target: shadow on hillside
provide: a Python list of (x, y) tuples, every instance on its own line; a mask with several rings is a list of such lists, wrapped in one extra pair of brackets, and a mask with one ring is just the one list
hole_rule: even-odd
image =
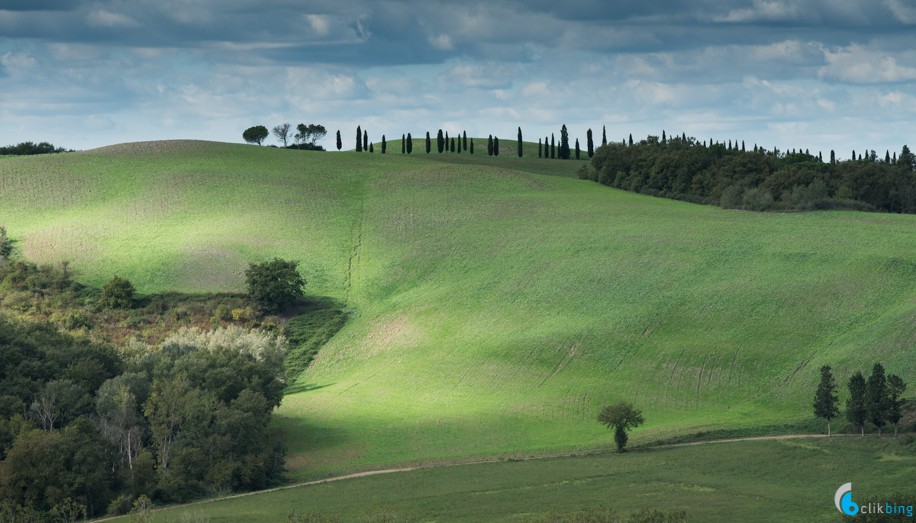
[(335, 383), (331, 383), (319, 385), (308, 383), (295, 383), (287, 387), (284, 391), (284, 396), (289, 395), (317, 390), (333, 385)]

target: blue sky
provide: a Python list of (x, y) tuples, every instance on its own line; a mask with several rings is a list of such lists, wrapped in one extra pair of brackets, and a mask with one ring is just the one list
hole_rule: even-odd
[(782, 149), (799, 147), (848, 157), (852, 150), (898, 151), (903, 144), (916, 145), (916, 2), (909, 0), (718, 0), (611, 2), (597, 0), (452, 2), (339, 0), (334, 3), (285, 0), (0, 0), (0, 145), (32, 139), (80, 150), (125, 141), (182, 138), (240, 142), (242, 130), (254, 124), (321, 123), (331, 131), (325, 145), (332, 146), (334, 130), (341, 129), (345, 147), (352, 147), (357, 124), (368, 130), (371, 138), (438, 130), (513, 138), (519, 125), (530, 140), (557, 131), (563, 123), (584, 143), (586, 129), (607, 126), (609, 140), (683, 131), (702, 140), (739, 140)]

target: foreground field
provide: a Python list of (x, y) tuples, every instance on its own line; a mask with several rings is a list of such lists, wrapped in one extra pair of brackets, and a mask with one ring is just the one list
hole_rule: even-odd
[(537, 159), (465, 157), (464, 164), (396, 154), (314, 153), (201, 142), (158, 142), (118, 146), (85, 153), (5, 160), (0, 167), (0, 217), (27, 258), (48, 262), (70, 260), (82, 279), (98, 284), (117, 274), (131, 279), (141, 292), (240, 290), (246, 263), (278, 256), (301, 260), (309, 291), (346, 305), (351, 319), (287, 393), (275, 423), (289, 446), (288, 468), (297, 480), (395, 464), (600, 447), (610, 443), (610, 434), (593, 420), (602, 402), (628, 399), (644, 410), (647, 424), (632, 434), (634, 444), (696, 431), (724, 428), (750, 431), (810, 421), (811, 397), (821, 364), (831, 364), (839, 380), (878, 361), (910, 383), (916, 382), (916, 216), (855, 213), (760, 214), (725, 210), (626, 193), (564, 176), (548, 176), (519, 170)]
[(380, 514), (399, 517), (393, 521), (528, 521), (549, 513), (564, 514), (590, 507), (607, 507), (624, 514), (649, 509), (687, 512), (689, 522), (827, 522), (841, 520), (833, 504), (833, 494), (842, 483), (853, 482), (855, 500), (901, 492), (916, 497), (916, 453), (912, 447), (872, 438), (861, 440), (855, 437), (831, 440), (794, 440), (726, 443), (584, 457), (443, 467), (347, 480), (157, 511), (155, 522), (178, 521), (182, 515), (202, 515), (212, 523), (236, 521), (282, 521), (289, 513), (321, 515), (354, 522), (367, 515)]

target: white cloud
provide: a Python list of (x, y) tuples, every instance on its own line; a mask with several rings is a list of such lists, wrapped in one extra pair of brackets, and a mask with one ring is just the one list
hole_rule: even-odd
[(326, 36), (330, 30), (331, 22), (328, 16), (309, 14), (304, 16), (307, 22), (317, 36)]
[(141, 25), (135, 20), (128, 16), (102, 9), (98, 9), (90, 12), (86, 18), (87, 24), (93, 27), (112, 28), (129, 28), (138, 27)]
[(794, 2), (790, 2), (782, 0), (753, 0), (753, 7), (736, 9), (730, 11), (725, 15), (712, 18), (718, 22), (730, 22), (735, 23), (784, 21), (797, 19), (801, 13), (799, 6)]
[(428, 42), (434, 47), (441, 50), (451, 50), (455, 47), (451, 37), (446, 34), (440, 34), (435, 36), (428, 36)]
[(916, 7), (911, 3), (907, 4), (902, 0), (884, 0), (884, 4), (899, 21), (905, 24), (916, 24)]
[(826, 65), (819, 68), (818, 73), (821, 78), (862, 84), (902, 82), (916, 80), (916, 68), (900, 64), (897, 57), (866, 48), (858, 44), (853, 44), (849, 46), (833, 50), (823, 49)]

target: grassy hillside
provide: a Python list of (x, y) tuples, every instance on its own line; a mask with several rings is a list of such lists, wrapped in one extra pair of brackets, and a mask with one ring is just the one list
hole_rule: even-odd
[(545, 521), (544, 513), (567, 514), (589, 508), (604, 507), (625, 515), (642, 510), (686, 511), (689, 522), (789, 522), (840, 521), (842, 517), (831, 502), (835, 489), (847, 481), (854, 482), (854, 498), (860, 503), (873, 496), (885, 499), (897, 491), (912, 497), (916, 475), (916, 457), (911, 449), (872, 438), (864, 442), (855, 438), (836, 440), (805, 441), (742, 442), (588, 457), (471, 465), (419, 470), (290, 489), (193, 506), (176, 507), (156, 513), (155, 522), (176, 521), (183, 515), (205, 514), (212, 523), (235, 521), (282, 521), (288, 513), (320, 515), (340, 521), (359, 521), (367, 515), (397, 515), (399, 521)]
[(290, 390), (279, 413), (277, 427), (287, 435), (290, 470), (298, 479), (392, 463), (608, 445), (611, 435), (593, 420), (602, 402), (629, 399), (643, 409), (648, 423), (633, 434), (634, 444), (696, 430), (770, 426), (807, 420), (819, 366), (830, 363), (840, 380), (879, 361), (912, 384), (916, 379), (916, 216), (852, 213), (760, 214), (712, 208), (622, 192), (579, 180), (515, 170), (528, 165), (509, 155), (456, 164), (419, 155), (303, 152), (204, 142), (159, 142), (118, 146), (86, 153), (9, 159), (0, 164), (0, 219), (28, 257), (43, 261), (70, 260), (88, 283), (100, 283), (116, 273), (132, 280), (142, 292), (169, 290), (239, 290), (247, 262), (278, 256), (301, 260), (310, 291), (348, 303), (350, 319)]

